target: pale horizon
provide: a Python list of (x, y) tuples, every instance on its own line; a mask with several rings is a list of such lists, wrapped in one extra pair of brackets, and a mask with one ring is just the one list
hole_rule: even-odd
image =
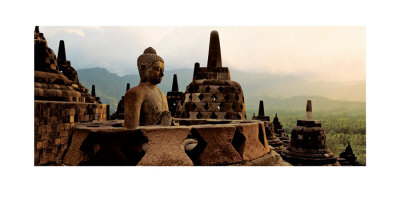
[(345, 82), (360, 81), (365, 81), (366, 77), (365, 54), (366, 40), (365, 27), (353, 26), (334, 27), (312, 26), (302, 27), (298, 26), (288, 27), (261, 26), (257, 27), (112, 27), (43, 27), (39, 29), (44, 35), (50, 48), (57, 54), (59, 40), (65, 40), (67, 58), (75, 69), (81, 69), (99, 67), (104, 68), (113, 73), (120, 75), (137, 74), (136, 60), (146, 47), (152, 46), (165, 61), (166, 70), (174, 70), (184, 68), (193, 69), (195, 62), (199, 62), (202, 67), (207, 65), (209, 38), (211, 30), (218, 30), (221, 45), (222, 65), (231, 69), (254, 73), (259, 72), (280, 75), (290, 75), (306, 77), (311, 81)]

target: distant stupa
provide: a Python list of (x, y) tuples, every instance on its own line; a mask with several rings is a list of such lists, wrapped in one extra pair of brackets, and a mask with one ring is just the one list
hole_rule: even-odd
[(269, 116), (265, 116), (264, 111), (264, 105), (262, 99), (259, 103), (259, 107), (258, 114), (256, 117), (255, 115), (251, 118), (254, 120), (269, 121), (270, 121), (270, 117)]
[[(122, 96), (119, 102), (118, 103), (117, 107), (117, 111), (113, 113), (110, 117), (111, 120), (120, 119), (124, 119), (124, 96), (126, 95)], [(130, 83), (127, 83), (126, 88), (126, 93), (130, 88)]]
[(342, 166), (358, 166), (360, 165), (358, 161), (357, 162), (357, 158), (353, 152), (352, 148), (350, 144), (350, 142), (348, 142), (348, 144), (344, 152), (340, 153), (340, 158), (339, 156), (338, 160)]
[(290, 143), (290, 141), (288, 137), (287, 132), (286, 134), (279, 120), (277, 113), (276, 113), (274, 118), (273, 121), (275, 135), (283, 142), (285, 147), (289, 145)]
[(274, 124), (270, 121), (270, 117), (269, 116), (265, 116), (264, 111), (264, 104), (262, 100), (261, 100), (259, 104), (259, 107), (258, 116), (253, 116), (252, 120), (257, 120), (264, 121), (266, 134), (268, 142), (268, 144), (275, 148), (275, 152), (276, 150), (279, 154), (280, 153), (283, 151), (284, 147), (283, 143), (275, 134), (274, 128)]
[(326, 141), (326, 134), (319, 121), (312, 120), (312, 111), (311, 100), (308, 99), (306, 109), (306, 120), (297, 120), (297, 126), (292, 130), (291, 137), (291, 141), (290, 146), (285, 149), (282, 153), (282, 157), (288, 162), (294, 165), (312, 166), (331, 165), (339, 165), (336, 157), (331, 151), (328, 147)]

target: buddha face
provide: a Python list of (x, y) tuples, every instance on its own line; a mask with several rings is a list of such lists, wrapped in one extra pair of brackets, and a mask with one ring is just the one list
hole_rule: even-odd
[(144, 82), (149, 82), (153, 84), (157, 84), (161, 83), (162, 79), (162, 78), (164, 75), (164, 63), (162, 62), (156, 61), (158, 62), (154, 62), (151, 66), (146, 69), (145, 68), (144, 78)]

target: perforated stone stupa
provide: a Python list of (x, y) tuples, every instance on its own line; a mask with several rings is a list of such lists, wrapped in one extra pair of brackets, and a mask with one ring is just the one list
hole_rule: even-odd
[(231, 81), (228, 67), (222, 67), (222, 63), (219, 36), (217, 31), (212, 31), (210, 37), (209, 51), (207, 67), (200, 67), (200, 63), (195, 63), (193, 78), (193, 81), (186, 87), (186, 91), (184, 95), (184, 99), (178, 106), (176, 113), (176, 117), (184, 118), (197, 119), (246, 119), (246, 112), (243, 92), (239, 83)]
[(321, 126), (320, 122), (312, 119), (312, 109), (311, 100), (308, 100), (306, 110), (306, 120), (297, 120), (297, 126), (292, 129), (290, 146), (285, 149), (282, 153), (282, 156), (284, 160), (294, 165), (312, 166), (331, 165), (340, 165), (337, 161), (336, 157), (331, 151), (328, 147), (326, 141), (326, 134), (324, 130)]

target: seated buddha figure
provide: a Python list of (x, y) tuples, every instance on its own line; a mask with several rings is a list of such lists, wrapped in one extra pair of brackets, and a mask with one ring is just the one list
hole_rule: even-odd
[(137, 62), (138, 69), (140, 76), (140, 84), (128, 90), (125, 95), (124, 106), (124, 123), (126, 128), (131, 129), (138, 127), (136, 126), (158, 125), (162, 125), (166, 126), (171, 125), (172, 117), (169, 111), (168, 106), (167, 99), (164, 93), (157, 88), (157, 84), (161, 83), (164, 73), (164, 61), (156, 52), (151, 46), (145, 50), (143, 54), (138, 57)]

